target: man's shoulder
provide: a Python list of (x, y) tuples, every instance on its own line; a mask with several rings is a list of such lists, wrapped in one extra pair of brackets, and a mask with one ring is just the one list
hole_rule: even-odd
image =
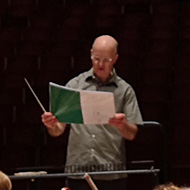
[(79, 83), (81, 83), (85, 82), (86, 78), (88, 78), (91, 74), (91, 70), (87, 71), (86, 71), (79, 74), (70, 80), (69, 79), (68, 83), (65, 85), (73, 88), (78, 87)]
[(124, 93), (133, 95), (134, 93), (135, 95), (135, 91), (132, 85), (130, 84), (125, 80), (119, 76), (117, 76), (117, 82), (118, 90)]
[(91, 70), (87, 71), (86, 71), (79, 74), (70, 80), (70, 81), (77, 80), (84, 80), (91, 75)]
[(116, 81), (117, 79), (117, 85), (124, 88), (132, 88), (131, 84), (130, 84), (125, 80), (119, 76), (118, 75)]

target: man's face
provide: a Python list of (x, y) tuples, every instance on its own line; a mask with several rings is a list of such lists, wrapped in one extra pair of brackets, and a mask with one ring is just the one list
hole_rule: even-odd
[(102, 82), (104, 82), (108, 80), (110, 76), (113, 66), (117, 60), (118, 56), (115, 52), (116, 51), (111, 50), (91, 49), (91, 56), (93, 68), (93, 70), (95, 74), (99, 79)]

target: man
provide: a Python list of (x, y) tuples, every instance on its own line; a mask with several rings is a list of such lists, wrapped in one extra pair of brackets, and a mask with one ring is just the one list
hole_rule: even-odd
[[(109, 119), (108, 124), (104, 125), (93, 125), (71, 124), (67, 154), (67, 160), (66, 165), (91, 166), (97, 166), (111, 164), (125, 164), (125, 139), (129, 140), (133, 140), (137, 133), (138, 129), (137, 125), (143, 124), (142, 119), (134, 91), (131, 86), (119, 77), (116, 73), (113, 67), (118, 58), (117, 48), (118, 44), (114, 38), (108, 35), (104, 35), (95, 39), (91, 51), (92, 69), (81, 74), (68, 82), (66, 86), (76, 89), (96, 91), (102, 91), (113, 92), (115, 101), (116, 113), (113, 118)], [(98, 188), (103, 190), (116, 188), (121, 190), (125, 190), (125, 179), (126, 175), (112, 174), (114, 175), (94, 175), (93, 178)], [(63, 123), (59, 123), (58, 119), (49, 112), (47, 112), (42, 115), (42, 121), (45, 125), (50, 135), (55, 136), (61, 135), (64, 131), (67, 125)], [(68, 179), (71, 190), (79, 189), (83, 190), (87, 189), (85, 180), (73, 179)]]

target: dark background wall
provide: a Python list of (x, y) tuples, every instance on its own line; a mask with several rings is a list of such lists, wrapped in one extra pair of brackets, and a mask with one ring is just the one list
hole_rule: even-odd
[(167, 135), (168, 149), (168, 180), (180, 185), (190, 185), (189, 179), (190, 165), (189, 137), (190, 105), (189, 95), (190, 89), (190, 80), (189, 76), (190, 66), (190, 2), (177, 0), (48, 0), (1, 0), (0, 5), (0, 83), (1, 87), (0, 100), (0, 169), (11, 175), (18, 168), (40, 166), (63, 166), (65, 159), (68, 132), (61, 137), (54, 139), (48, 136), (45, 129), (40, 120), (41, 110), (22, 78), (26, 77), (29, 81), (45, 107), (48, 111), (48, 82), (52, 81), (63, 85), (70, 79), (83, 71), (90, 69), (90, 49), (95, 37), (104, 34), (113, 35), (119, 42), (119, 59), (116, 67), (117, 73), (134, 87), (137, 96), (144, 120), (158, 121), (163, 125)]

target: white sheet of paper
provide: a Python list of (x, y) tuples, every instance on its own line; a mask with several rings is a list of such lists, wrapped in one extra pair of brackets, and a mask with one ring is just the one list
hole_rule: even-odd
[(113, 93), (104, 92), (84, 91), (80, 91), (81, 95), (81, 104), (83, 116), (83, 119), (85, 124), (104, 124), (108, 123), (109, 119), (113, 117), (115, 113), (115, 109), (114, 98)]

